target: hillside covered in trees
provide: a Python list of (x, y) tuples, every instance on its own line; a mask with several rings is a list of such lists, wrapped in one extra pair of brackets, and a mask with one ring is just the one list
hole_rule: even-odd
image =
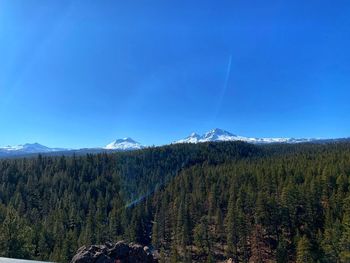
[(64, 157), (39, 156), (35, 158), (0, 160), (0, 256), (68, 262), (80, 246), (120, 240), (132, 241), (152, 246), (163, 262), (218, 262), (230, 258), (235, 262), (350, 262), (350, 143), (324, 144), (274, 145), (256, 146), (240, 142), (173, 145), (131, 152)]

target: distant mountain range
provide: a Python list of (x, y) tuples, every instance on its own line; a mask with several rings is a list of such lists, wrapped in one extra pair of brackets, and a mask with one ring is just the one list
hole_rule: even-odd
[(220, 129), (214, 129), (202, 135), (195, 133), (193, 133), (187, 137), (181, 140), (176, 141), (173, 143), (199, 143), (203, 142), (224, 141), (242, 141), (250, 143), (258, 144), (275, 143), (299, 143), (315, 141), (320, 139), (306, 139), (284, 138), (259, 138), (247, 137), (236, 135), (224, 130)]
[[(26, 155), (42, 153), (45, 154), (57, 154), (61, 153), (63, 154), (72, 153), (70, 154), (79, 153), (93, 153), (109, 151), (124, 151), (139, 150), (147, 147), (129, 137), (121, 139), (118, 139), (110, 143), (103, 147), (77, 149), (57, 148), (50, 148), (38, 143), (27, 144), (12, 146), (0, 147), (0, 157), (22, 156)], [(284, 143), (290, 144), (311, 142), (316, 143), (322, 143), (342, 141), (350, 141), (350, 138), (328, 139), (317, 139), (313, 138), (309, 139), (303, 138), (263, 138), (247, 137), (236, 135), (221, 129), (213, 129), (202, 135), (195, 133), (190, 134), (189, 136), (183, 139), (173, 142), (173, 144), (186, 143), (202, 143), (207, 142), (230, 141), (243, 141), (248, 143), (259, 144)]]
[(45, 153), (61, 151), (67, 151), (71, 149), (61, 148), (50, 148), (45, 146), (38, 143), (27, 143), (27, 144), (12, 146), (8, 146), (0, 148), (0, 155), (6, 155), (4, 154), (11, 155), (18, 155), (36, 153)]
[(125, 151), (138, 150), (146, 147), (131, 138), (127, 137), (128, 138), (118, 139), (108, 144), (104, 147), (88, 148), (77, 149), (59, 148), (52, 148), (42, 145), (38, 143), (27, 144), (12, 146), (0, 147), (0, 157), (22, 156), (41, 153), (44, 154), (72, 154), (76, 153), (80, 154), (89, 153), (93, 153), (115, 151)]

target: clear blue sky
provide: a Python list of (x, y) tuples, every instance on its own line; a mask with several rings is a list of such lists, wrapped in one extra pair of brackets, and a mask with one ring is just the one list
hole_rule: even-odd
[(116, 138), (129, 136), (145, 144), (163, 144), (186, 136), (193, 131), (201, 133), (216, 127), (246, 136), (266, 137), (275, 136), (298, 137), (349, 137), (350, 131), (350, 1), (295, 0), (291, 1), (231, 1), (146, 1), (90, 0), (73, 1), (21, 0), (0, 0), (0, 146), (31, 142), (39, 142), (48, 146), (79, 147), (103, 146)]

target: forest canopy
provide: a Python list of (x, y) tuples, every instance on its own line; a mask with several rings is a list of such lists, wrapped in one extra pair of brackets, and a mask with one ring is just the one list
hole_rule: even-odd
[(80, 246), (120, 240), (136, 242), (151, 246), (166, 260), (173, 262), (215, 262), (231, 258), (236, 262), (350, 262), (350, 199), (349, 186), (350, 164), (350, 143), (255, 146), (240, 142), (223, 142), (225, 143), (184, 144), (150, 148), (138, 151), (109, 154), (104, 153), (79, 156), (39, 156), (31, 158), (9, 159), (0, 160), (0, 256), (68, 262)]

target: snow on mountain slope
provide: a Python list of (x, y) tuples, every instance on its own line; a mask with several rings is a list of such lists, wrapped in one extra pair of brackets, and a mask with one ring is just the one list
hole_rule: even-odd
[[(12, 146), (0, 147), (0, 158), (5, 157), (22, 156), (28, 154), (36, 154), (40, 153), (55, 154), (70, 154), (77, 153), (79, 154), (103, 152), (107, 150), (112, 151), (130, 151), (146, 148), (138, 142), (128, 137), (123, 139), (117, 139), (104, 147), (76, 149), (52, 148), (36, 143), (29, 143), (20, 145)], [(333, 142), (350, 141), (350, 138), (330, 139), (309, 139), (287, 138), (261, 138), (247, 137), (236, 135), (221, 129), (214, 129), (202, 135), (194, 133), (184, 139), (173, 142), (174, 143), (196, 143), (220, 141), (242, 141), (250, 143), (258, 144), (281, 143), (291, 143), (289, 144), (310, 142), (319, 143), (326, 143)]]
[(176, 142), (177, 143), (198, 143), (199, 141), (202, 137), (203, 136), (201, 136), (196, 133), (192, 133), (191, 135), (183, 139)]
[(214, 129), (201, 136), (195, 133), (193, 133), (189, 136), (184, 139), (173, 142), (176, 143), (198, 143), (202, 142), (225, 141), (242, 141), (246, 142), (259, 144), (276, 143), (294, 143), (309, 142), (314, 140), (312, 139), (306, 139), (284, 138), (257, 138), (247, 137), (235, 135), (227, 131), (220, 129)]
[(118, 139), (105, 146), (104, 149), (111, 150), (121, 150), (125, 151), (130, 150), (135, 150), (145, 148), (141, 144), (128, 137), (123, 139)]
[(216, 141), (229, 141), (240, 140), (240, 137), (236, 135), (230, 133), (224, 130), (220, 129), (214, 129), (210, 131), (206, 133), (205, 133), (199, 141), (201, 142)]
[(9, 157), (25, 155), (30, 154), (49, 153), (60, 152), (69, 153), (67, 152), (74, 153), (72, 152), (79, 153), (100, 152), (106, 150), (123, 151), (136, 150), (144, 148), (144, 146), (130, 138), (120, 139), (116, 140), (109, 144), (104, 147), (94, 148), (73, 149), (57, 148), (50, 148), (46, 146), (42, 145), (38, 143), (34, 143), (30, 144), (30, 143), (13, 146), (0, 147), (0, 157)]
[(10, 146), (0, 147), (0, 153), (8, 155), (31, 154), (34, 153), (48, 153), (50, 152), (65, 151), (69, 149), (59, 148), (50, 148), (45, 146), (38, 143), (26, 143), (28, 144), (23, 144), (14, 146)]

